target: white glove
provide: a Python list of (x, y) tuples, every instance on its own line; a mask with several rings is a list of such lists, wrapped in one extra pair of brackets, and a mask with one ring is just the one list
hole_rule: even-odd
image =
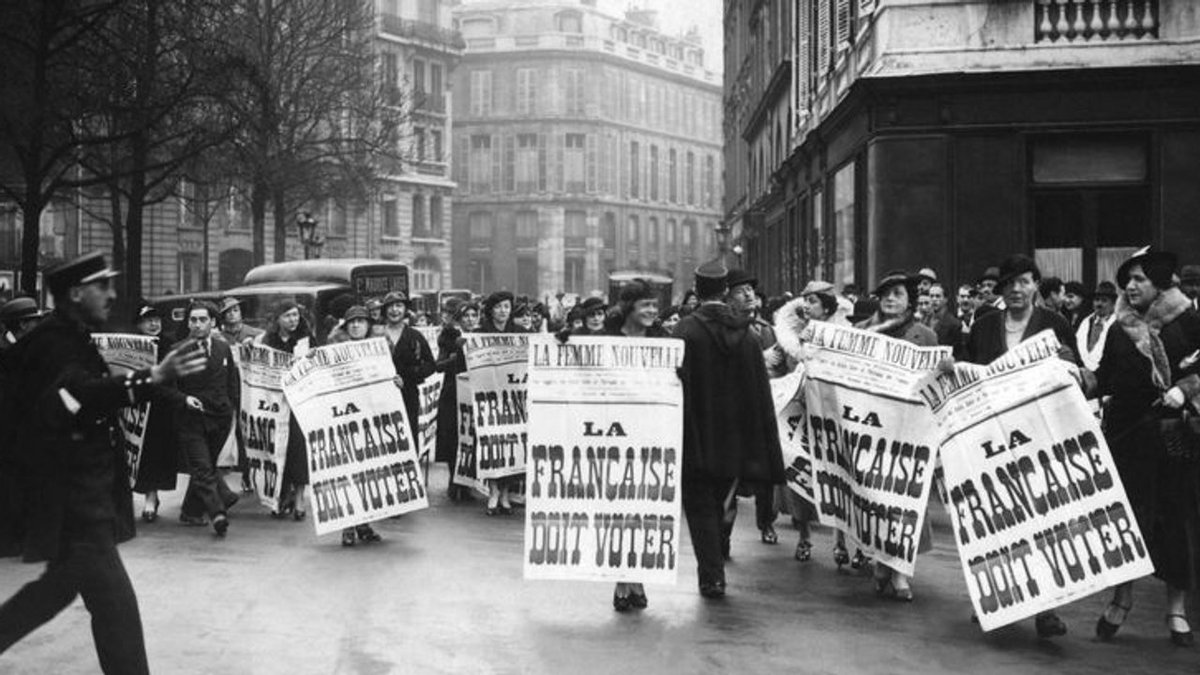
[(1164, 405), (1172, 409), (1178, 409), (1182, 407), (1185, 402), (1185, 395), (1179, 387), (1173, 387), (1163, 394), (1162, 399)]

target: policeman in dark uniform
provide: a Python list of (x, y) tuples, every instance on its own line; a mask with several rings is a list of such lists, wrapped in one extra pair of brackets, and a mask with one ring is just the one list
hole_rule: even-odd
[(92, 630), (101, 668), (106, 673), (147, 673), (148, 669), (137, 599), (115, 545), (133, 537), (132, 499), (124, 459), (113, 432), (118, 408), (142, 401), (151, 387), (204, 368), (204, 356), (190, 344), (167, 355), (159, 365), (137, 373), (113, 376), (92, 341), (90, 331), (105, 324), (116, 296), (110, 281), (116, 274), (97, 251), (47, 270), (45, 279), (55, 300), (56, 310), (13, 349), (2, 420), (4, 435), (0, 450), (6, 476), (19, 495), (0, 516), (0, 534), (16, 540), (26, 562), (47, 561), (46, 571), (0, 606), (0, 653), (63, 610), (80, 594), (92, 618)]

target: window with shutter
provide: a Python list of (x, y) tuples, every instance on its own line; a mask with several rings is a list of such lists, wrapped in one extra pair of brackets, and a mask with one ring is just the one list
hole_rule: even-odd
[(817, 78), (822, 77), (828, 70), (830, 66), (830, 3), (836, 0), (817, 0), (816, 23), (816, 58)]
[(836, 50), (840, 51), (848, 47), (852, 39), (852, 9), (851, 0), (837, 0), (836, 13)]

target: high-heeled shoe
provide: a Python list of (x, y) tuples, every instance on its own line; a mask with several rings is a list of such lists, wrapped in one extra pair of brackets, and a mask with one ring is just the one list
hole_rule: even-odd
[[(1194, 643), (1194, 635), (1191, 630), (1186, 616), (1181, 613), (1167, 613), (1166, 620), (1170, 634), (1170, 640), (1175, 646), (1184, 647), (1191, 647)], [(1177, 631), (1173, 624), (1176, 620), (1180, 621), (1187, 630)]]
[(794, 557), (797, 561), (804, 562), (811, 560), (812, 550), (812, 543), (806, 540), (800, 540), (797, 545), (794, 553)]
[[(1110, 602), (1098, 619), (1095, 630), (1096, 636), (1102, 641), (1109, 641), (1114, 637), (1125, 620), (1131, 608), (1130, 606), (1123, 606), (1115, 602)], [(1109, 620), (1109, 617), (1114, 617), (1115, 621)], [(1117, 612), (1120, 613), (1118, 618)]]
[(355, 531), (359, 540), (368, 543), (374, 543), (382, 541), (382, 537), (368, 525), (359, 525), (361, 526), (356, 526)]
[(836, 565), (839, 569), (844, 565), (850, 563), (851, 560), (848, 552), (844, 545), (840, 543), (836, 543), (833, 552), (833, 559)]
[(625, 612), (631, 609), (633, 606), (630, 595), (619, 596), (618, 591), (614, 590), (613, 599), (612, 601), (614, 609), (619, 612)]
[(147, 523), (152, 523), (156, 521), (158, 516), (159, 503), (155, 502), (152, 507), (148, 504), (145, 506), (141, 515), (142, 520)]
[(870, 562), (870, 558), (864, 555), (860, 549), (857, 549), (853, 557), (850, 561), (850, 565), (852, 569), (859, 570), (866, 568)]
[(306, 511), (302, 509), (297, 509), (292, 512), (293, 520), (298, 522), (305, 520), (306, 516)]
[(778, 536), (772, 525), (768, 525), (760, 531), (761, 535), (761, 541), (766, 544), (778, 544)]
[(344, 547), (351, 547), (355, 546), (356, 540), (355, 533), (353, 529), (342, 530), (341, 541), (341, 545)]
[(635, 589), (631, 589), (628, 598), (633, 608), (638, 609), (645, 609), (648, 605), (648, 599), (644, 591), (640, 591)]

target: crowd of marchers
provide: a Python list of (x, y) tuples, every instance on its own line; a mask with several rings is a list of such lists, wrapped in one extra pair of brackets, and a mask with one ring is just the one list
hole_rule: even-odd
[[(380, 337), (387, 340), (413, 437), (418, 438), (419, 385), (430, 377), (443, 378), (434, 459), (454, 467), (459, 450), (456, 380), (468, 368), (464, 352), (467, 333), (554, 333), (560, 341), (587, 335), (680, 339), (686, 342), (681, 377), (684, 400), (682, 498), (703, 597), (717, 600), (726, 594), (725, 569), (739, 497), (753, 498), (762, 543), (778, 544), (777, 517), (786, 513), (799, 535), (793, 557), (802, 564), (813, 561), (815, 510), (783, 485), (785, 475), (769, 380), (792, 372), (805, 359), (805, 326), (816, 321), (852, 326), (922, 346), (949, 346), (956, 360), (986, 364), (1034, 335), (1050, 329), (1095, 408), (1165, 593), (1165, 627), (1172, 643), (1192, 645), (1185, 600), (1200, 580), (1200, 396), (1200, 266), (1180, 266), (1172, 253), (1143, 249), (1094, 289), (1046, 276), (1029, 256), (1013, 254), (969, 283), (946, 285), (933, 269), (887, 272), (870, 292), (813, 279), (797, 292), (765, 299), (754, 276), (716, 261), (701, 266), (679, 305), (662, 307), (650, 283), (630, 283), (614, 298), (589, 297), (567, 308), (558, 297), (538, 302), (501, 290), (473, 300), (449, 299), (436, 317), (415, 314), (405, 293), (333, 304), (335, 315), (316, 317), (292, 301), (273, 307), (263, 330), (245, 324), (237, 298), (192, 302), (186, 309), (186, 335), (166, 336), (157, 309), (143, 303), (129, 329), (157, 341), (157, 366), (127, 375), (110, 375), (89, 335), (112, 322), (113, 274), (99, 254), (86, 255), (46, 272), (56, 309), (45, 313), (32, 298), (16, 297), (0, 307), (4, 331), (0, 344), (0, 553), (48, 563), (45, 574), (0, 606), (0, 653), (82, 594), (92, 616), (101, 667), (107, 672), (147, 672), (137, 602), (115, 547), (133, 534), (134, 493), (140, 494), (141, 519), (148, 525), (158, 521), (160, 491), (176, 489), (179, 473), (189, 477), (178, 521), (226, 536), (239, 494), (229, 486), (225, 473), (246, 475), (245, 452), (235, 453), (241, 466), (218, 466), (239, 409), (241, 391), (233, 349), (255, 343), (298, 356), (319, 345)], [(837, 531), (832, 542), (832, 562), (869, 573), (879, 597), (911, 602), (917, 590), (913, 578), (848, 547), (846, 533)], [(281, 497), (274, 517), (305, 521), (308, 483), (303, 438), (293, 417)], [(156, 406), (133, 481), (112, 432), (118, 408), (145, 400)], [(1132, 585), (1115, 587), (1094, 628), (1099, 639), (1113, 639), (1132, 611)], [(489, 517), (513, 514), (521, 481), (510, 478), (490, 481), (484, 511)], [(643, 608), (650, 603), (640, 583), (618, 583), (612, 604), (619, 612)], [(1050, 610), (1034, 619), (1039, 637), (1063, 636), (1068, 626)], [(381, 539), (369, 524), (343, 530), (340, 543), (347, 547)], [(452, 483), (447, 490), (452, 501), (471, 500), (470, 490)], [(929, 551), (933, 535), (927, 520), (917, 552)], [(436, 325), (436, 354), (418, 327)]]

